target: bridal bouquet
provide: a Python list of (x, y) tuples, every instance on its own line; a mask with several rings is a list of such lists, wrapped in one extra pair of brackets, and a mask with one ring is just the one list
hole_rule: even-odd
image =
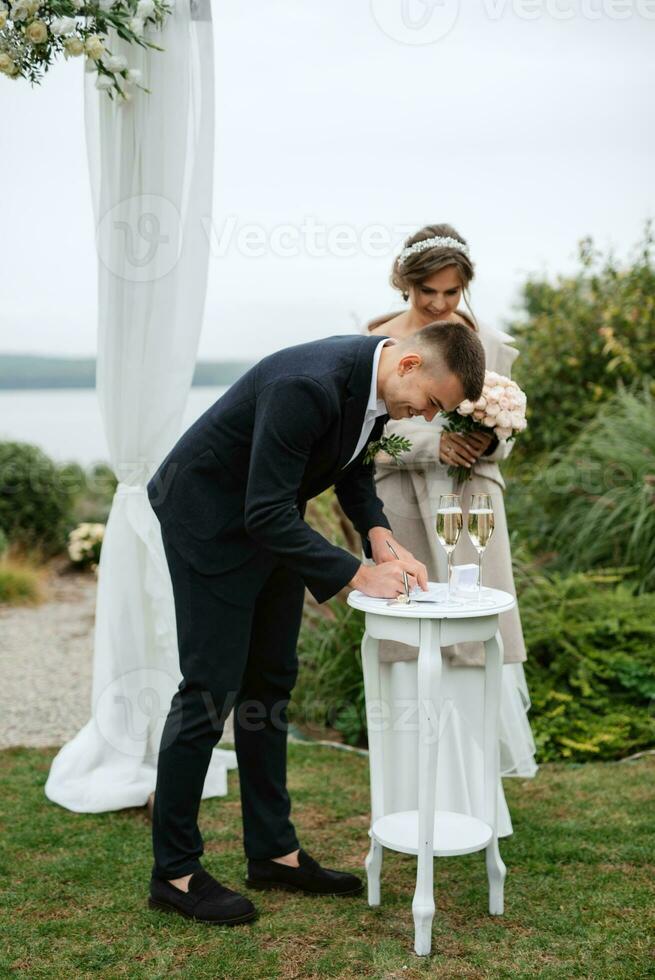
[[(495, 372), (486, 372), (483, 392), (477, 401), (464, 400), (455, 410), (441, 414), (446, 418), (445, 431), (465, 433), (476, 431), (491, 432), (499, 439), (511, 440), (527, 427), (526, 412), (526, 395), (514, 381)], [(461, 481), (472, 478), (472, 470), (459, 466), (449, 466), (447, 475), (456, 477)]]
[(38, 84), (55, 59), (62, 53), (66, 58), (86, 56), (86, 70), (96, 73), (95, 87), (107, 93), (112, 99), (116, 96), (125, 101), (132, 99), (128, 87), (133, 86), (150, 91), (140, 84), (141, 71), (130, 67), (124, 55), (112, 54), (109, 38), (109, 30), (125, 41), (146, 48), (164, 50), (145, 36), (148, 26), (161, 27), (173, 8), (169, 0), (51, 0), (10, 0), (10, 6), (0, 0), (0, 71), (11, 78), (25, 77), (33, 84)]

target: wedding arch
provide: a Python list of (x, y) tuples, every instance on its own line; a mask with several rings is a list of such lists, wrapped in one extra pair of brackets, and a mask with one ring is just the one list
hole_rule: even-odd
[[(172, 590), (158, 523), (146, 496), (147, 481), (178, 437), (194, 369), (206, 295), (209, 243), (201, 219), (212, 213), (214, 133), (214, 53), (209, 0), (178, 0), (162, 26), (159, 52), (113, 36), (114, 67), (128, 61), (149, 92), (138, 89), (129, 100), (110, 98), (91, 73), (85, 74), (85, 124), (98, 253), (98, 328), (97, 391), (112, 467), (119, 481), (107, 524), (98, 573), (91, 719), (55, 756), (44, 790), (50, 800), (76, 812), (99, 812), (144, 805), (155, 784), (159, 741), (172, 696), (180, 680)], [(227, 793), (227, 769), (237, 766), (234, 752), (214, 750), (202, 798)]]

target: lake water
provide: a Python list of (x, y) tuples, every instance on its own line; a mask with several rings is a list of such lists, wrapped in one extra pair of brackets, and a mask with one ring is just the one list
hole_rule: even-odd
[[(57, 462), (74, 461), (86, 467), (97, 461), (108, 461), (108, 451), (103, 429), (95, 390), (86, 389), (0, 390), (0, 440), (27, 442), (38, 446)], [(185, 430), (226, 391), (226, 387), (194, 387), (190, 391), (181, 432)]]

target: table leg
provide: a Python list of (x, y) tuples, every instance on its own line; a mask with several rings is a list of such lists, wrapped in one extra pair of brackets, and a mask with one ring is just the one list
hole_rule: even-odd
[[(365, 632), (362, 641), (361, 650), (367, 717), (371, 803), (371, 825), (380, 817), (384, 815), (383, 734), (381, 723), (381, 690), (378, 654), (379, 642)], [(383, 851), (382, 845), (371, 836), (371, 846), (365, 861), (368, 883), (368, 902), (370, 906), (378, 906), (380, 902), (380, 879)]]
[(418, 661), (418, 698), (419, 720), (418, 773), (418, 843), (416, 887), (412, 907), (415, 929), (415, 952), (419, 955), (429, 955), (431, 948), (432, 925), (435, 909), (433, 878), (434, 866), (434, 827), (436, 776), (439, 726), (439, 691), (441, 670), (440, 625), (438, 620), (422, 619), (420, 625), (420, 641)]
[(499, 770), (499, 720), (501, 693), (503, 656), (502, 640), (498, 631), (495, 636), (485, 642), (486, 659), (485, 674), (484, 719), (484, 782), (485, 820), (491, 825), (493, 832), (492, 838), (486, 848), (486, 864), (489, 886), (489, 912), (493, 915), (502, 915), (504, 910), (504, 883), (506, 875), (506, 868), (500, 854), (498, 845), (497, 820)]

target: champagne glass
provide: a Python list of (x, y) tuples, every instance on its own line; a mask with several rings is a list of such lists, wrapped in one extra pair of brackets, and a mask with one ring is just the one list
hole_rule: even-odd
[(478, 602), (482, 603), (482, 560), (484, 552), (494, 531), (494, 514), (490, 494), (484, 493), (473, 493), (468, 516), (468, 532), (472, 543), (478, 554)]
[(452, 598), (451, 589), (452, 561), (452, 554), (459, 540), (463, 524), (463, 520), (460, 497), (455, 494), (442, 494), (440, 497), (436, 523), (437, 536), (447, 554), (448, 564), (448, 573), (447, 604), (456, 604)]

